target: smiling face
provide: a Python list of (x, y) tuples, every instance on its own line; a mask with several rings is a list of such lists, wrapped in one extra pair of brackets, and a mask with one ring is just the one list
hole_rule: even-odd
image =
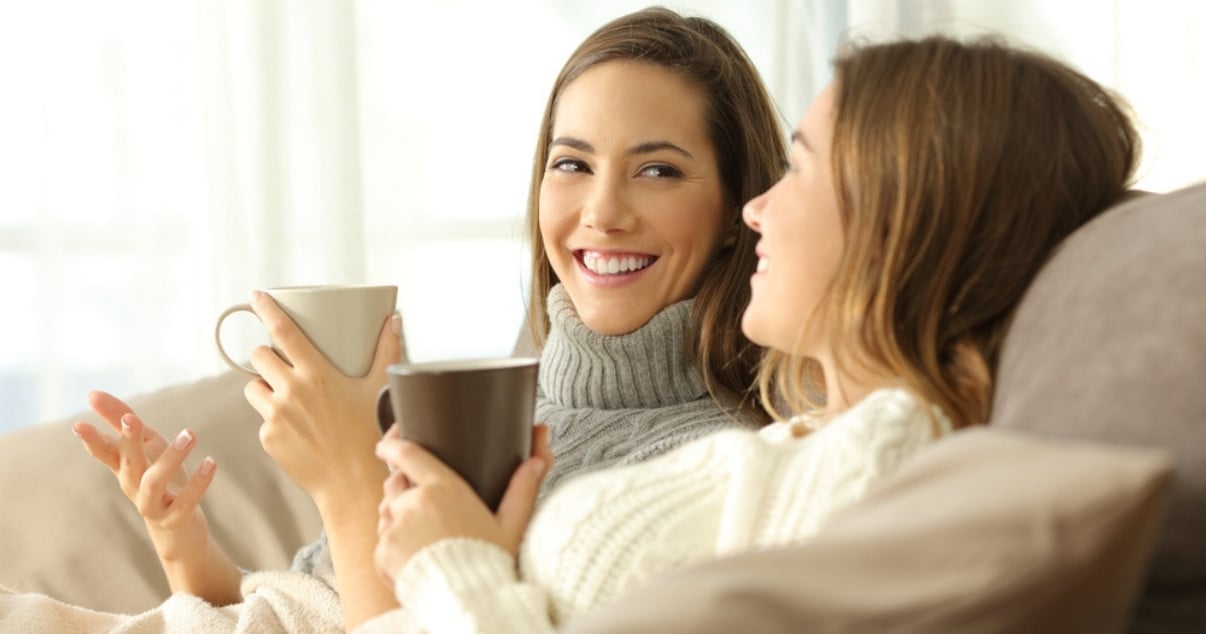
[(724, 197), (715, 154), (704, 123), (705, 98), (698, 89), (671, 72), (647, 62), (610, 61), (591, 68), (569, 83), (558, 98), (539, 202), (539, 228), (551, 267), (568, 292), (582, 321), (591, 329), (605, 335), (621, 335), (638, 329), (665, 307), (694, 295), (703, 273), (718, 248), (724, 226)]
[(742, 329), (752, 341), (787, 353), (823, 359), (830, 355), (831, 347), (825, 339), (824, 317), (826, 294), (838, 270), (844, 244), (842, 224), (836, 200), (830, 160), (833, 129), (833, 87), (831, 83), (816, 98), (792, 134), (791, 165), (787, 173), (770, 190), (746, 204), (743, 213), (746, 224), (761, 235), (756, 250), (759, 257), (758, 271), (751, 277), (752, 299), (743, 316)]

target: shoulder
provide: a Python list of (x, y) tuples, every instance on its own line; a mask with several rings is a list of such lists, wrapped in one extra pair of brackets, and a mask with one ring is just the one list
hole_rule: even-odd
[(856, 462), (882, 463), (886, 466), (898, 463), (925, 446), (952, 431), (952, 426), (946, 416), (936, 408), (928, 408), (909, 391), (899, 388), (877, 390), (807, 438), (826, 447), (825, 451), (843, 455), (858, 456)]

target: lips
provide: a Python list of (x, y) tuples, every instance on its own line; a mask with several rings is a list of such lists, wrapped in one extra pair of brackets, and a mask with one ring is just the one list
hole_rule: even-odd
[(606, 276), (616, 276), (625, 275), (637, 272), (649, 267), (657, 260), (656, 256), (638, 253), (625, 252), (605, 252), (590, 250), (575, 250), (575, 256), (587, 270), (597, 275)]

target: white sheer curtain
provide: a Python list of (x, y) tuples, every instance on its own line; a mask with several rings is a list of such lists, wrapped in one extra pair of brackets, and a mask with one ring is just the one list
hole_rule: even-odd
[[(506, 354), (522, 321), (525, 260), (520, 237), (533, 144), (547, 89), (564, 58), (585, 35), (611, 17), (645, 6), (647, 2), (568, 2), (557, 0), (398, 2), (391, 0), (45, 0), (0, 2), (0, 266), (4, 309), (0, 313), (0, 431), (81, 410), (86, 392), (94, 387), (128, 395), (223, 370), (212, 347), (212, 320), (223, 307), (244, 300), (252, 287), (307, 283), (398, 283), (410, 355), (418, 360)], [(812, 89), (793, 60), (812, 59), (783, 18), (806, 19), (810, 2), (763, 0), (739, 5), (718, 0), (675, 3), (674, 8), (715, 18), (744, 42), (791, 114), (803, 108)], [(261, 339), (251, 318), (235, 325), (232, 348)]]
[[(256, 287), (310, 283), (398, 283), (411, 357), (426, 359), (505, 354), (522, 320), (525, 261), (520, 236), (532, 147), (546, 92), (563, 60), (585, 35), (610, 18), (647, 5), (648, 1), (466, 0), (398, 2), (394, 0), (0, 0), (0, 282), (0, 431), (82, 409), (85, 392), (96, 387), (127, 395), (220, 371), (210, 332), (215, 314)], [(1203, 8), (1189, 0), (1047, 2), (815, 0), (699, 0), (668, 3), (674, 9), (715, 18), (736, 36), (759, 66), (789, 126), (830, 76), (828, 64), (838, 40), (851, 31), (916, 34), (929, 29), (1001, 30), (1070, 60), (1131, 98), (1148, 128), (1149, 157), (1141, 186), (1164, 191), (1206, 177), (1199, 149), (1206, 146)], [(259, 338), (253, 322), (237, 325), (234, 340), (248, 346)]]

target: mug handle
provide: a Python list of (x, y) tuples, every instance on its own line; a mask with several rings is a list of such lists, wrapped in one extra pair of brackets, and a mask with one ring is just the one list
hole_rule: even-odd
[(238, 363), (233, 360), (227, 353), (222, 344), (220, 335), (222, 324), (227, 317), (236, 312), (245, 311), (255, 314), (250, 305), (245, 303), (232, 306), (227, 309), (218, 317), (214, 333), (215, 341), (217, 349), (222, 358), (230, 367), (243, 373), (253, 378), (258, 378), (261, 376), (252, 369)]

